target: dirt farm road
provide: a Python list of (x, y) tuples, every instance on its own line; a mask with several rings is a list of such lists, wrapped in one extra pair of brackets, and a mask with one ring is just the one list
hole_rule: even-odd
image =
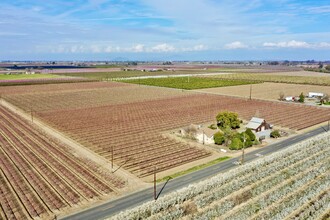
[[(111, 216), (121, 211), (132, 208), (140, 204), (153, 200), (153, 188), (150, 188), (137, 192), (131, 194), (115, 200), (104, 203), (98, 206), (87, 209), (77, 213), (61, 218), (63, 220), (90, 220), (103, 219)], [(179, 189), (191, 184), (205, 179), (238, 166), (235, 163), (241, 158), (233, 158), (226, 161), (198, 171), (170, 180), (166, 185), (163, 190), (161, 190), (165, 183), (161, 183), (157, 185), (157, 193), (161, 196)], [(245, 162), (249, 162), (256, 159), (261, 156), (267, 155), (288, 147), (294, 144), (327, 131), (328, 127), (327, 126), (323, 126), (299, 135), (287, 139), (267, 146), (249, 153), (245, 154)]]

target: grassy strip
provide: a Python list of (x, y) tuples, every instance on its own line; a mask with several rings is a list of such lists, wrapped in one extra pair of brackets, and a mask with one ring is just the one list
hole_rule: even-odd
[(165, 75), (186, 74), (190, 74), (207, 73), (206, 71), (200, 70), (192, 70), (186, 71), (188, 70), (170, 71), (164, 71), (148, 72), (144, 72), (136, 70), (132, 70), (134, 71), (126, 71), (96, 72), (85, 72), (65, 73), (56, 73), (57, 75), (68, 76), (82, 77), (99, 80), (105, 80), (109, 79), (109, 80), (117, 78), (140, 77), (138, 76), (152, 76)]
[(56, 78), (60, 78), (60, 76), (49, 74), (11, 74), (13, 75), (0, 74), (0, 80), (13, 80), (30, 79), (41, 79)]
[(5, 82), (0, 82), (0, 86), (16, 86), (35, 85), (54, 84), (71, 83), (90, 82), (94, 82), (94, 80), (82, 79), (74, 79), (62, 80), (59, 78), (51, 78), (53, 79), (37, 80), (39, 79), (33, 80), (34, 79), (28, 80), (17, 81), (13, 80), (9, 80)]
[(233, 86), (251, 84), (257, 83), (255, 82), (247, 80), (226, 80), (213, 78), (193, 77), (168, 77), (164, 78), (151, 78), (143, 79), (125, 80), (124, 82), (136, 84), (140, 84), (154, 86), (165, 87), (190, 90), (195, 89), (197, 89), (220, 87)]
[(191, 168), (187, 170), (176, 173), (173, 174), (157, 180), (157, 182), (161, 182), (166, 181), (169, 179), (171, 179), (191, 173), (196, 171), (199, 170), (209, 167), (213, 165), (229, 159), (231, 158), (227, 156), (224, 157), (221, 157), (204, 164), (199, 165)]
[(195, 74), (212, 73), (221, 71), (218, 69), (209, 69), (205, 70), (197, 69), (193, 69), (191, 70), (185, 70), (165, 71), (145, 72), (137, 70), (127, 71), (114, 71), (104, 72), (106, 71), (100, 72), (88, 72), (60, 73), (56, 73), (57, 75), (83, 77), (98, 80), (103, 80), (119, 78), (135, 77), (144, 76), (148, 76), (169, 75), (190, 74)]

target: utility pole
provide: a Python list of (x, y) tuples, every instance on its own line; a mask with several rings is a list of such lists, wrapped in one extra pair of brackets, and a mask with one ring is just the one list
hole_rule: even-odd
[(31, 120), (33, 124), (33, 116), (34, 118), (33, 113), (34, 113), (33, 109), (30, 110), (31, 114)]
[(111, 146), (111, 156), (112, 154), (111, 159), (111, 168), (113, 171), (113, 167), (114, 155), (114, 148), (115, 147)]
[(241, 163), (243, 166), (244, 162), (244, 154), (245, 144), (246, 138), (245, 137), (245, 133), (243, 133), (244, 141), (243, 142), (242, 155)]
[(250, 86), (250, 95), (249, 99), (251, 100), (252, 98), (252, 83)]
[(328, 119), (328, 132), (330, 128), (330, 121)]
[(154, 167), (154, 200), (156, 201), (157, 200), (156, 189), (156, 167)]
[(205, 134), (203, 129), (203, 146), (205, 143)]

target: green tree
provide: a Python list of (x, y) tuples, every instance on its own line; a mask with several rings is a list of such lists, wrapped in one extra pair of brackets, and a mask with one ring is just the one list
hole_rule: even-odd
[(225, 145), (228, 146), (229, 141), (230, 141), (237, 135), (237, 131), (236, 133), (235, 131), (228, 127), (227, 127), (224, 129), (223, 130), (225, 141)]
[(328, 71), (330, 71), (330, 65), (328, 65), (324, 68)]
[(245, 133), (248, 135), (251, 141), (255, 141), (256, 137), (255, 135), (249, 127), (248, 129), (246, 129)]
[(232, 150), (237, 150), (242, 149), (243, 145), (242, 141), (238, 138), (234, 138), (229, 146), (229, 149)]
[(302, 103), (304, 102), (305, 98), (304, 94), (303, 93), (302, 91), (301, 94), (299, 96), (299, 100), (298, 101)]
[(244, 132), (240, 133), (239, 132), (237, 136), (234, 136), (238, 138), (239, 138), (243, 144), (244, 148), (250, 147), (254, 144), (253, 143), (250, 138), (249, 135)]
[(223, 133), (219, 131), (220, 132), (215, 133), (214, 136), (214, 140), (215, 144), (220, 145), (221, 145), (225, 142), (225, 138), (224, 133)]
[(238, 118), (238, 114), (233, 112), (223, 111), (225, 112), (220, 112), (216, 117), (218, 127), (221, 129), (227, 128), (228, 127), (234, 129), (239, 128), (240, 126), (240, 121)]
[(270, 133), (270, 137), (275, 138), (277, 138), (281, 136), (278, 130), (275, 130)]

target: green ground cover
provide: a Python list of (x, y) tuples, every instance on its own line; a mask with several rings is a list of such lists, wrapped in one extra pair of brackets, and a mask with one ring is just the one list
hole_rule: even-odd
[(13, 74), (9, 75), (5, 74), (0, 74), (0, 80), (12, 80), (29, 79), (37, 79), (54, 78), (61, 78), (57, 75), (47, 74)]
[(219, 87), (233, 86), (251, 84), (256, 83), (256, 82), (245, 80), (226, 80), (213, 78), (191, 77), (167, 77), (165, 78), (155, 78), (139, 79), (123, 80), (123, 82), (131, 83), (136, 84), (140, 84), (153, 86), (164, 87), (183, 89), (189, 90), (196, 89), (208, 88)]
[(206, 168), (213, 165), (217, 164), (226, 160), (230, 159), (230, 157), (226, 156), (225, 157), (221, 157), (204, 164), (196, 166), (193, 167), (187, 170), (186, 170), (176, 173), (173, 174), (157, 180), (157, 182), (161, 182), (181, 176), (182, 176), (189, 173)]

